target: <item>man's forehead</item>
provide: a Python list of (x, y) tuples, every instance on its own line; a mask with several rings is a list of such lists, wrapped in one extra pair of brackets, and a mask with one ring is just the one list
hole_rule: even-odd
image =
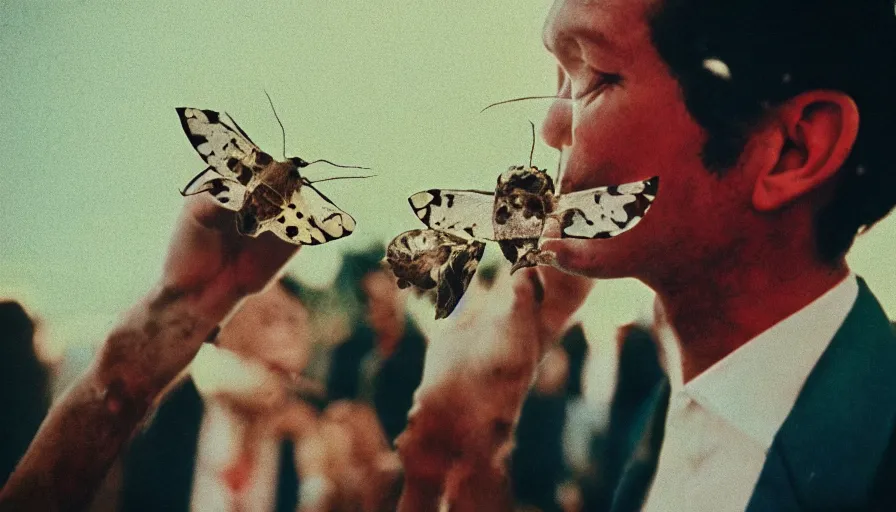
[(561, 43), (565, 38), (576, 37), (585, 38), (598, 45), (617, 50), (621, 48), (630, 46), (629, 41), (637, 29), (646, 26), (647, 12), (658, 0), (556, 0), (546, 22), (543, 36), (546, 46), (554, 52), (554, 44)]

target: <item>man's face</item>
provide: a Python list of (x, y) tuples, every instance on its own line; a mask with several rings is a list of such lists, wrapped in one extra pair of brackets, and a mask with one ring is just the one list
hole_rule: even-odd
[(361, 283), (363, 290), (367, 297), (367, 318), (370, 325), (377, 333), (380, 338), (393, 338), (401, 327), (403, 313), (401, 307), (400, 295), (394, 279), (382, 271), (374, 271), (363, 277)]
[(219, 336), (219, 346), (236, 353), (241, 357), (261, 364), (279, 374), (286, 376), (300, 372), (307, 364), (310, 349), (309, 316), (305, 307), (278, 284), (274, 284), (265, 292), (250, 297), (227, 324)]
[(736, 249), (745, 227), (739, 223), (750, 206), (749, 183), (733, 168), (722, 180), (703, 167), (700, 157), (706, 134), (687, 112), (678, 84), (652, 45), (648, 19), (650, 0), (555, 0), (544, 29), (545, 45), (557, 58), (562, 70), (561, 98), (553, 103), (543, 127), (543, 135), (549, 145), (563, 150), (566, 165), (561, 175), (560, 193), (659, 177), (659, 191), (651, 210), (636, 228), (607, 240), (563, 241), (572, 251), (559, 259), (560, 266), (573, 272), (595, 277), (636, 276), (650, 283), (690, 268), (712, 266), (730, 250)]

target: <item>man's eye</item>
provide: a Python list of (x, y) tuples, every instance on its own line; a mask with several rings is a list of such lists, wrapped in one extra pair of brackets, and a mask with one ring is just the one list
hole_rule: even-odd
[(579, 100), (589, 95), (603, 92), (607, 87), (619, 84), (622, 80), (621, 76), (617, 74), (597, 72), (594, 72), (586, 86), (575, 94), (572, 100)]

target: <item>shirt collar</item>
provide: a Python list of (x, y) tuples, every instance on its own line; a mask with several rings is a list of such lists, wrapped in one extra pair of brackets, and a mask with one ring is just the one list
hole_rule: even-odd
[(768, 449), (780, 427), (790, 412), (809, 374), (845, 319), (855, 302), (858, 292), (857, 278), (851, 274), (841, 282), (800, 310), (769, 328), (718, 362), (683, 386), (682, 391), (700, 405), (719, 416)]

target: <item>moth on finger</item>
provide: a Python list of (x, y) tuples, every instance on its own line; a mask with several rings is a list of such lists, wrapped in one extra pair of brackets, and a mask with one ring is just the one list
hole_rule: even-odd
[(176, 109), (183, 128), (192, 145), (208, 166), (189, 182), (181, 194), (185, 196), (207, 193), (222, 207), (236, 212), (236, 227), (241, 234), (256, 237), (264, 231), (270, 231), (289, 243), (305, 245), (317, 245), (348, 236), (354, 231), (356, 223), (354, 219), (315, 188), (299, 170), (315, 162), (308, 162), (298, 157), (286, 158), (280, 162), (259, 148), (229, 115), (203, 109), (182, 107)]
[[(538, 247), (544, 237), (547, 219), (555, 219), (560, 226), (560, 238), (611, 238), (631, 229), (644, 217), (656, 196), (658, 185), (657, 177), (644, 181), (555, 195), (553, 181), (546, 171), (533, 166), (513, 166), (499, 176), (494, 193), (474, 190), (429, 189), (410, 196), (408, 200), (415, 214), (430, 229), (409, 231), (396, 237), (389, 246), (394, 255), (387, 258), (402, 287), (414, 285), (425, 290), (437, 286), (453, 292), (437, 302), (437, 318), (445, 318), (456, 305), (472, 279), (487, 242), (497, 242), (507, 260), (512, 264), (511, 271), (549, 262), (549, 255), (541, 253)], [(448, 272), (448, 262), (455, 262)], [(475, 256), (475, 265), (469, 260)]]

